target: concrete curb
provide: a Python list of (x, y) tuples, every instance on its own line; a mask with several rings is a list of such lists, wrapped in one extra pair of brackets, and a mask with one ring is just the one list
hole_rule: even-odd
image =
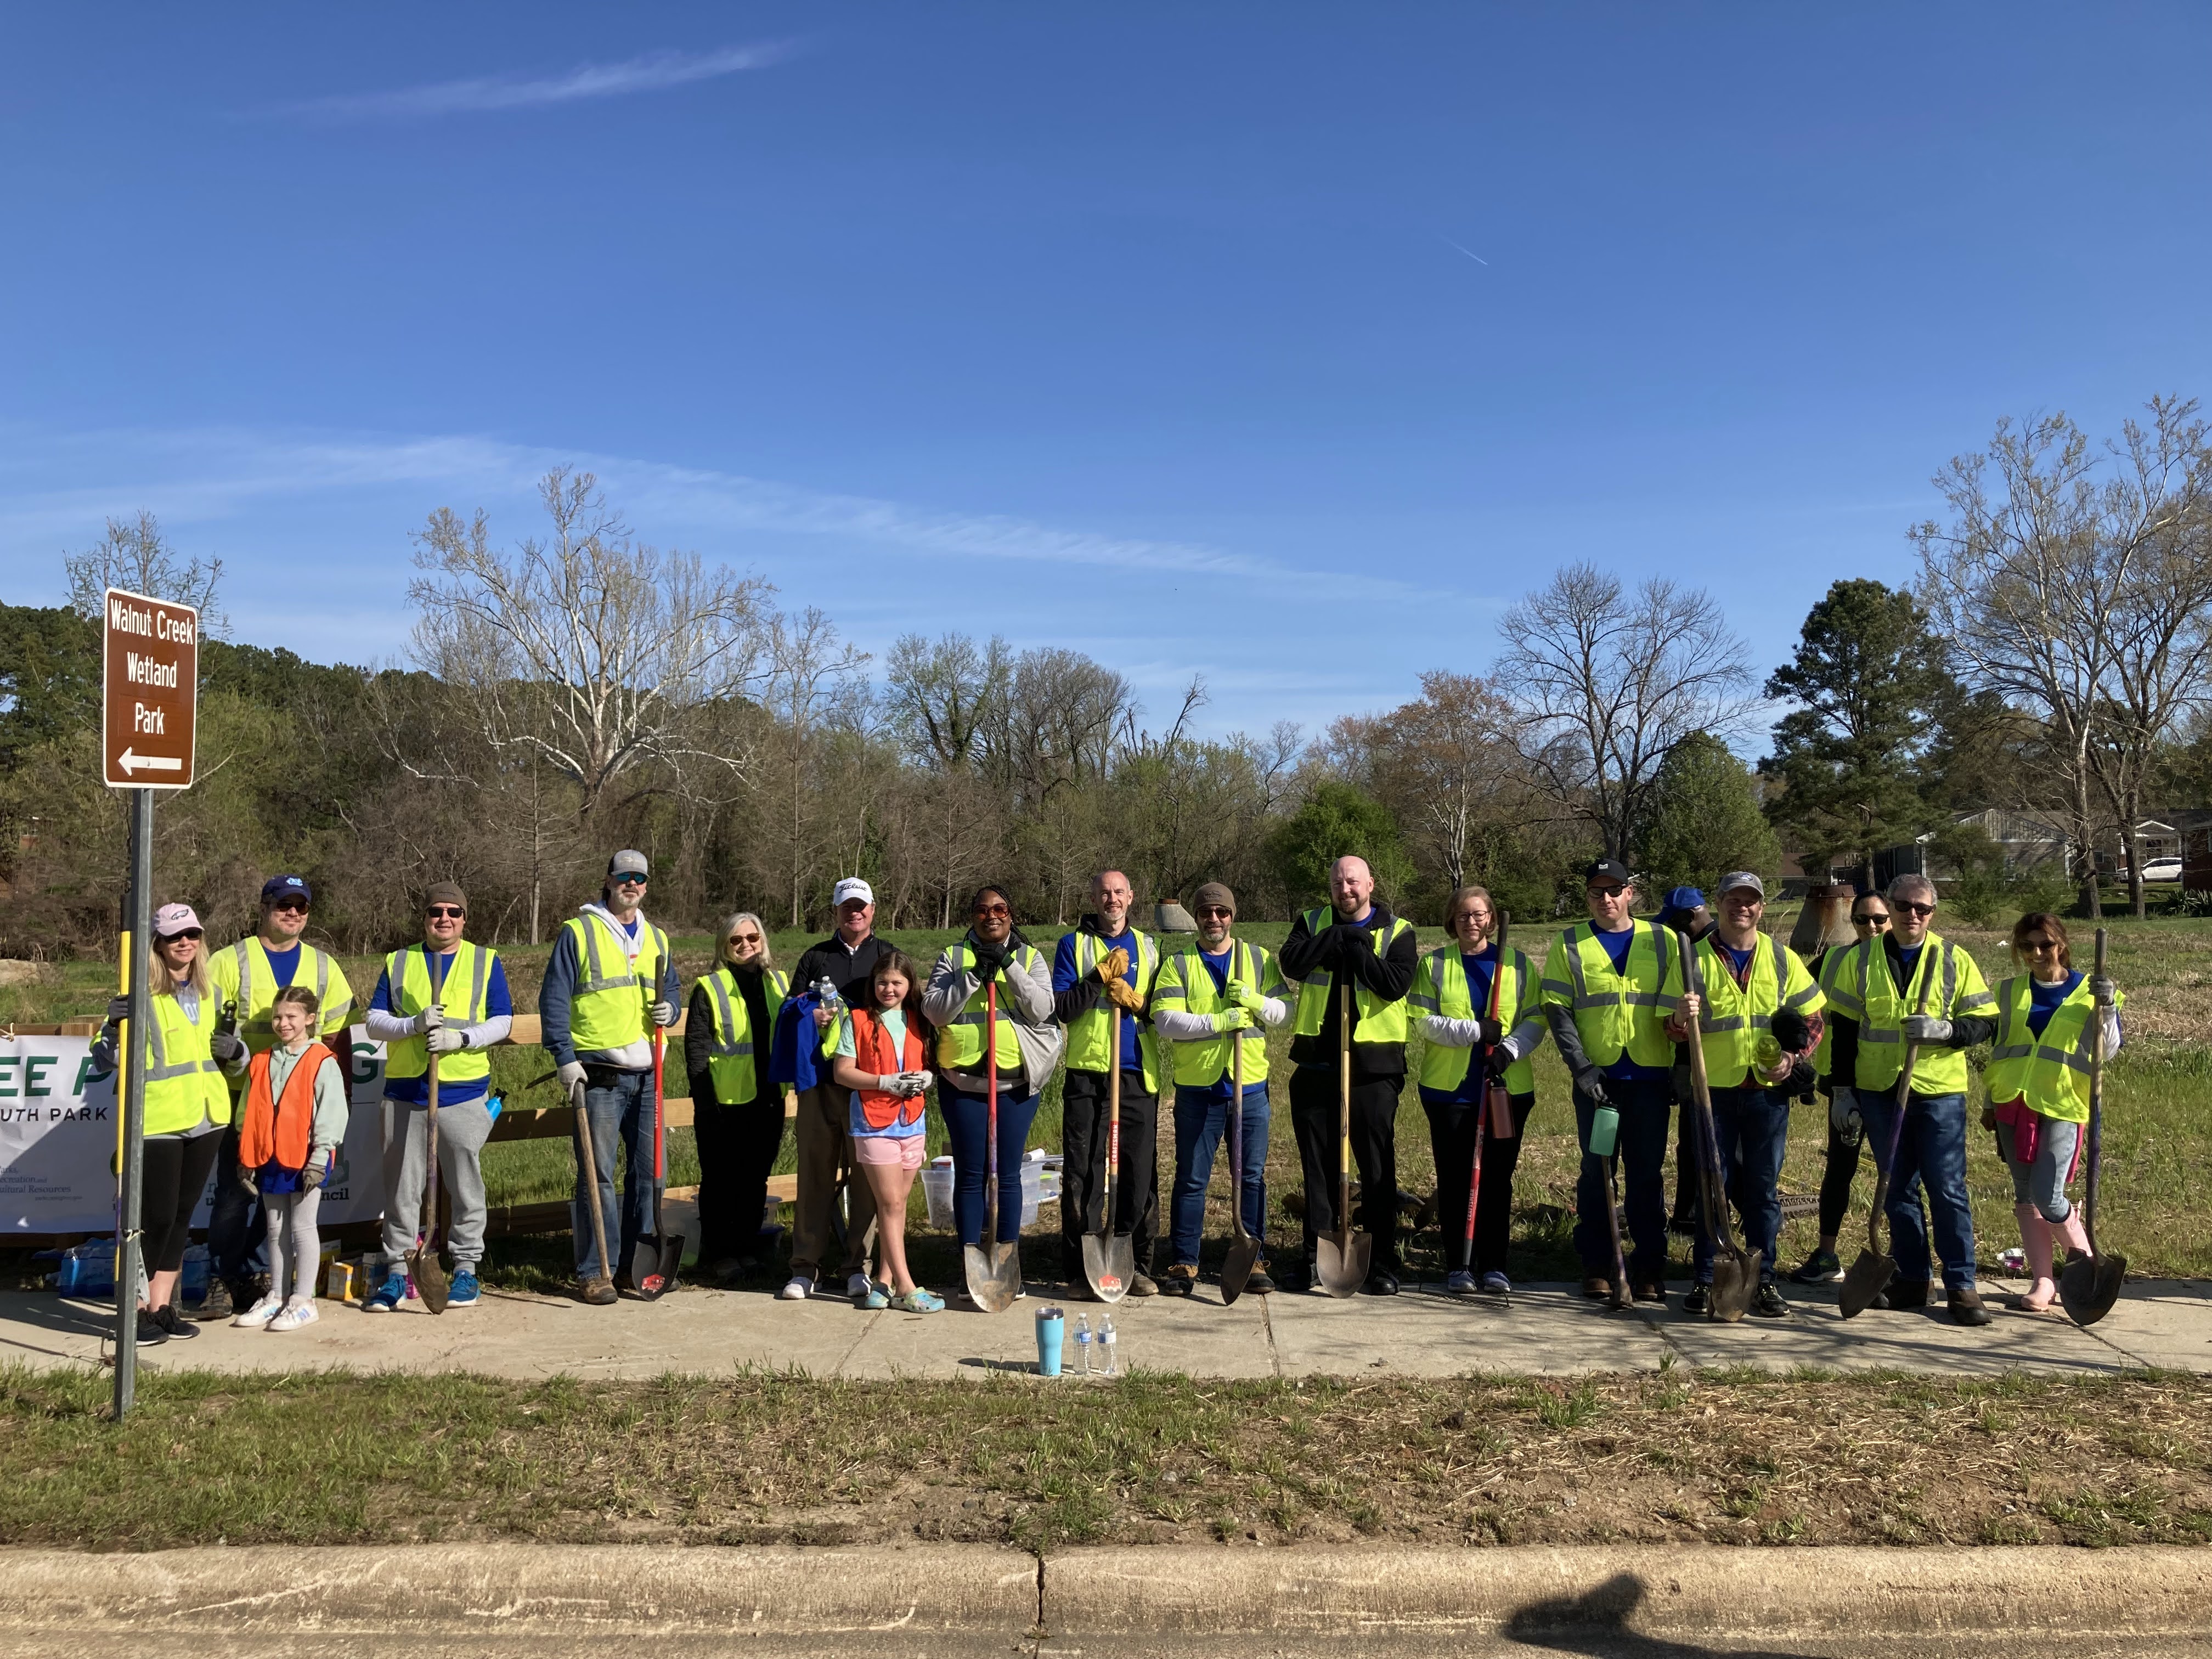
[(1128, 1547), (1070, 1550), (1047, 1559), (991, 1546), (825, 1548), (495, 1545), (465, 1547), (202, 1548), (132, 1555), (33, 1550), (0, 1552), (0, 1632), (96, 1635), (170, 1632), (203, 1640), (349, 1631), (507, 1638), (727, 1633), (846, 1638), (840, 1649), (959, 1634), (1019, 1639), (1046, 1631), (1055, 1636), (1164, 1638), (1243, 1634), (1313, 1639), (1449, 1634), (1525, 1637), (1552, 1631), (1717, 1638), (1735, 1635), (2193, 1634), (2212, 1630), (2212, 1549), (1566, 1547), (1434, 1549)]

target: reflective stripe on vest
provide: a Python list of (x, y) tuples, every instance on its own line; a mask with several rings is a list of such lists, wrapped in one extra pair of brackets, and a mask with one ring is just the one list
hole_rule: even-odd
[[(1200, 952), (1190, 951), (1164, 964), (1157, 984), (1154, 1007), (1176, 1008), (1194, 1015), (1212, 1016), (1232, 1006), (1218, 991)], [(1170, 1042), (1173, 1082), (1179, 1087), (1210, 1087), (1222, 1081), (1231, 1068), (1231, 1034), (1215, 1033), (1202, 1038)], [(1264, 995), (1273, 960), (1265, 948), (1233, 940), (1227, 978), (1239, 981)], [(1253, 1024), (1237, 1035), (1243, 1042), (1243, 1079), (1247, 1087), (1268, 1079), (1267, 1030), (1255, 1015)]]
[(1547, 1002), (1570, 1006), (1588, 1059), (1600, 1068), (1613, 1065), (1625, 1051), (1632, 1063), (1650, 1067), (1671, 1065), (1674, 1047), (1665, 1033), (1663, 1017), (1678, 1004), (1669, 981), (1680, 972), (1680, 960), (1671, 932), (1644, 921), (1631, 921), (1632, 939), (1620, 970), (1615, 970), (1593, 924), (1584, 922), (1565, 930), (1547, 959), (1542, 988)]
[[(1855, 1009), (1839, 1000), (1839, 1010), (1858, 1021), (1858, 1052), (1852, 1086), (1871, 1090), (1892, 1089), (1902, 1072), (1904, 1058), (1903, 1018), (1920, 1010), (1923, 991), (1932, 989), (1925, 1010), (1930, 1018), (1948, 1019), (1987, 1010), (1993, 1000), (1987, 989), (1961, 991), (1962, 981), (1978, 980), (1978, 972), (1950, 940), (1931, 933), (1923, 937), (1910, 984), (1899, 992), (1881, 941), (1875, 939), (1852, 946), (1856, 959), (1847, 963), (1839, 980)], [(1926, 1097), (1965, 1091), (1968, 1070), (1964, 1050), (1930, 1045), (1918, 1050), (1913, 1082), (1914, 1092)], [(1879, 975), (1874, 971), (1878, 951), (1883, 957)]]
[[(711, 1016), (708, 1068), (717, 1103), (740, 1105), (756, 1098), (757, 1092), (757, 1053), (762, 1037), (750, 1030), (749, 1008), (731, 965), (723, 963), (706, 977)], [(763, 1009), (772, 1033), (779, 1010), (788, 995), (789, 976), (771, 968), (762, 975)]]
[(179, 998), (167, 994), (150, 998), (153, 1017), (148, 1023), (145, 1049), (144, 1133), (149, 1135), (181, 1133), (198, 1126), (205, 1117), (219, 1126), (231, 1121), (231, 1094), (219, 1064), (212, 1059), (208, 1045), (216, 1025), (216, 1000), (211, 994), (199, 999), (198, 1018), (187, 1018)]
[[(1984, 1081), (1990, 1100), (2000, 1103), (2017, 1098), (2041, 1115), (2079, 1123), (2088, 1121), (2088, 1081), (2099, 1022), (2086, 975), (2052, 1013), (2039, 1036), (2027, 1024), (2033, 1008), (2033, 977), (2021, 974), (2002, 981), (1995, 992), (2000, 1024)], [(2116, 994), (2115, 1011), (2124, 1000)]]
[[(656, 926), (644, 922), (638, 955), (634, 961), (606, 919), (593, 911), (571, 918), (563, 926), (576, 931), (583, 975), (577, 983), (570, 1006), (570, 1044), (579, 1053), (620, 1049), (643, 1040), (647, 1034), (645, 1007), (657, 995), (668, 957), (666, 937)], [(608, 973), (606, 952), (611, 952), (623, 971)]]
[[(258, 1052), (275, 1045), (270, 1012), (277, 988), (272, 970), (267, 974), (267, 996), (260, 997), (252, 966), (257, 955), (264, 969), (269, 969), (265, 948), (257, 936), (239, 941), (231, 951), (236, 966), (240, 1018), (239, 1034), (252, 1051)], [(318, 1009), (316, 1018), (319, 1030), (328, 1024), (334, 1012), (341, 1015), (351, 1008), (349, 994), (334, 1010), (329, 1004), (329, 988), (333, 967), (330, 957), (314, 947), (301, 944), (301, 967), (313, 962)]]
[[(985, 986), (980, 984), (963, 1008), (940, 1032), (938, 1045), (938, 1063), (948, 1071), (972, 1072), (981, 1064), (984, 1054), (983, 1029), (988, 1022)], [(1002, 994), (999, 1000), (999, 1028), (994, 1035), (1000, 1072), (1020, 1071), (1024, 1064), (1016, 1032)], [(1024, 945), (1009, 957), (1009, 964), (1034, 974), (1042, 964), (1042, 956), (1034, 947)], [(964, 941), (948, 948), (956, 972), (972, 969), (973, 956)]]
[[(462, 939), (437, 983), (437, 1000), (450, 1025), (481, 1024), (488, 1017), (487, 1005), (489, 975), (496, 952)], [(411, 1018), (427, 1010), (432, 1000), (434, 953), (424, 945), (397, 951), (386, 958), (384, 973), (393, 1013)], [(385, 1071), (387, 1079), (410, 1079), (427, 1075), (429, 1057), (426, 1035), (393, 1040), (386, 1045)], [(465, 1082), (489, 1076), (489, 1053), (482, 1049), (459, 1049), (440, 1056), (441, 1081)], [(465, 998), (457, 1003), (456, 993), (465, 986)]]
[[(1462, 955), (1452, 939), (1425, 958), (1410, 1000), (1416, 1012), (1444, 1018), (1469, 1019), (1478, 1018)], [(1525, 953), (1509, 945), (1493, 973), (1499, 1024), (1509, 1033), (1526, 1017), (1531, 1002), (1531, 966)], [(1460, 1049), (1430, 1042), (1425, 1047), (1419, 1081), (1422, 1088), (1457, 1091), (1467, 1080), (1481, 1052), (1480, 1044)], [(1533, 1061), (1525, 1056), (1510, 1063), (1502, 1077), (1510, 1093), (1527, 1093), (1534, 1087)], [(1488, 1018), (1486, 1007), (1479, 1017)]]
[[(1358, 1015), (1351, 1040), (1355, 1043), (1404, 1042), (1407, 1034), (1407, 1005), (1405, 997), (1386, 1002), (1355, 980), (1352, 988)], [(1315, 1036), (1322, 1030), (1334, 987), (1332, 971), (1323, 966), (1302, 982), (1294, 1028), (1295, 1036)], [(1317, 938), (1334, 923), (1334, 908), (1322, 907), (1304, 914), (1310, 935)], [(1386, 937), (1375, 940), (1376, 956), (1382, 957), (1401, 935), (1412, 931), (1412, 925), (1401, 917), (1395, 917)]]

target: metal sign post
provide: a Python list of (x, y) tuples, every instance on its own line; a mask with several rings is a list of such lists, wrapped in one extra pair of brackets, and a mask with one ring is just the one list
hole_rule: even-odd
[(129, 912), (120, 948), (119, 988), (131, 1000), (118, 1047), (119, 1124), (114, 1415), (120, 1421), (133, 1404), (136, 1380), (137, 1304), (147, 1277), (141, 1244), (145, 1095), (144, 1036), (151, 1018), (153, 802), (155, 790), (186, 788), (194, 781), (198, 623), (196, 609), (112, 588), (105, 595), (102, 726), (104, 781), (131, 793)]

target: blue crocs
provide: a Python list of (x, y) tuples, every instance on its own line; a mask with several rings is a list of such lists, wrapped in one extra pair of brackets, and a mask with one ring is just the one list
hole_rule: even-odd
[(468, 1267), (459, 1267), (455, 1273), (450, 1282), (447, 1298), (447, 1308), (474, 1306), (478, 1303), (481, 1296), (480, 1283), (474, 1271)]
[(363, 1301), (363, 1310), (369, 1313), (394, 1311), (406, 1296), (407, 1280), (404, 1272), (395, 1269), (389, 1273), (380, 1286)]

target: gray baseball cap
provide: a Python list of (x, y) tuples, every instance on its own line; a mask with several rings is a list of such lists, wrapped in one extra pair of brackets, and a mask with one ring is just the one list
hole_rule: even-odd
[(648, 874), (648, 864), (646, 857), (641, 851), (624, 849), (615, 854), (611, 859), (607, 872), (610, 878), (626, 874), (633, 874), (641, 878)]
[(1723, 899), (1732, 890), (1747, 887), (1754, 892), (1763, 900), (1765, 896), (1762, 878), (1756, 873), (1749, 871), (1735, 871), (1724, 875), (1717, 884), (1716, 892)]

